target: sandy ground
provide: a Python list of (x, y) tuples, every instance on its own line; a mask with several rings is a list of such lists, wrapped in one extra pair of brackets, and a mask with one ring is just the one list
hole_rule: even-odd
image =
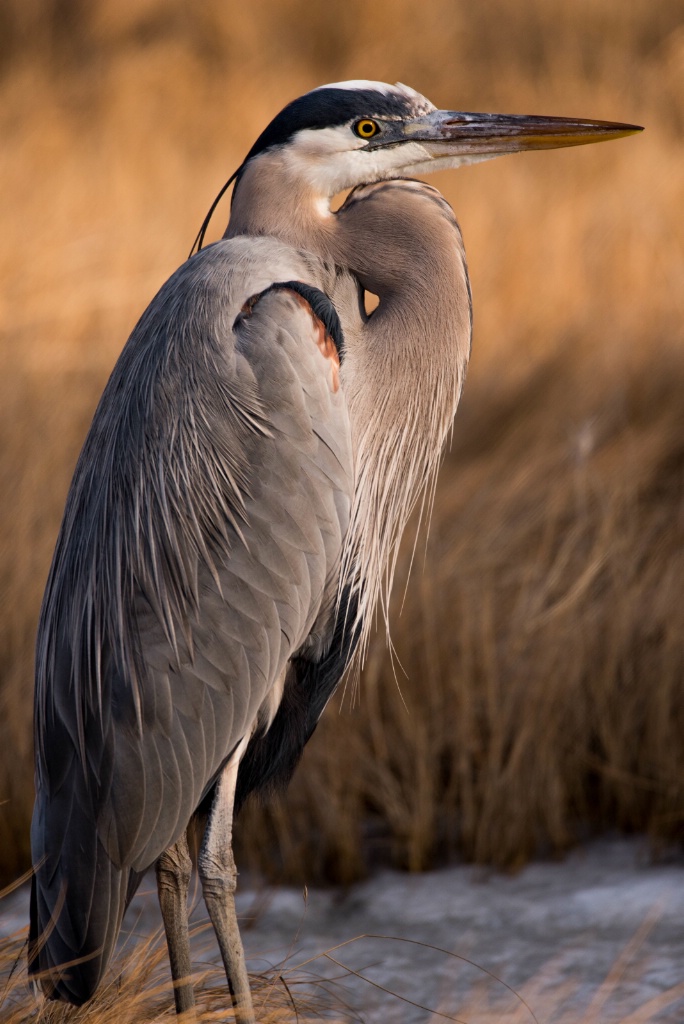
[[(682, 864), (651, 865), (642, 842), (613, 840), (592, 843), (558, 863), (534, 863), (513, 877), (460, 866), (414, 877), (386, 871), (344, 891), (248, 887), (243, 879), (239, 902), (244, 940), (251, 972), (286, 960), (287, 977), (296, 995), (298, 983), (327, 978), (333, 1007), (339, 1017), (345, 1004), (350, 1018), (374, 1024), (415, 1024), (442, 1019), (384, 992), (375, 984), (440, 1013), (469, 1023), (535, 1019), (506, 985), (524, 997), (541, 1024), (545, 1022), (684, 1021), (684, 872)], [(141, 888), (126, 916), (124, 942), (160, 926), (152, 879)], [(26, 924), (29, 893), (22, 889), (1, 903), (0, 933), (9, 933)], [(214, 946), (199, 935), (192, 940), (199, 960)], [(413, 943), (427, 943), (467, 958), (471, 963)], [(323, 955), (325, 951), (366, 980), (353, 976)], [(332, 952), (331, 947), (366, 934), (395, 938), (360, 938)], [(195, 924), (203, 921), (201, 903), (194, 912)]]

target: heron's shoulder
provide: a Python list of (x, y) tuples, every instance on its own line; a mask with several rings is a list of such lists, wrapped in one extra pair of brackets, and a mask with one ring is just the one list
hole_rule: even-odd
[(203, 249), (188, 261), (181, 270), (185, 270), (191, 277), (215, 279), (235, 291), (247, 287), (252, 294), (264, 291), (276, 282), (303, 278), (323, 290), (329, 273), (325, 263), (313, 254), (303, 252), (274, 237), (245, 235), (223, 239)]
[(199, 322), (207, 318), (215, 325), (218, 321), (232, 323), (248, 299), (265, 291), (278, 282), (296, 280), (303, 281), (327, 294), (335, 277), (330, 268), (315, 255), (302, 252), (276, 238), (265, 236), (237, 236), (208, 245), (181, 265), (162, 287), (148, 308), (139, 325), (144, 331), (150, 327), (148, 320), (186, 324)]

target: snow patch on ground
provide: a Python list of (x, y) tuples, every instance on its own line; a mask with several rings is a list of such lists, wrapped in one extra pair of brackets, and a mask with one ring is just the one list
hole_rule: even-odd
[[(579, 1022), (587, 1013), (592, 1022), (624, 1021), (650, 1001), (648, 1008), (632, 1020), (684, 1021), (684, 986), (676, 1002), (664, 994), (684, 981), (684, 871), (681, 865), (650, 865), (643, 845), (635, 841), (597, 841), (572, 853), (562, 862), (532, 864), (512, 877), (462, 865), (415, 876), (386, 871), (344, 891), (309, 889), (306, 900), (302, 891), (285, 888), (250, 888), (243, 882), (237, 903), (250, 970), (257, 971), (285, 960), (292, 982), (298, 977), (338, 978), (345, 972), (319, 954), (359, 935), (371, 933), (428, 943), (468, 958), (477, 968), (432, 949), (392, 939), (364, 938), (330, 954), (366, 978), (409, 999), (467, 1022), (514, 1020), (524, 1022), (533, 1018), (500, 981), (523, 994), (541, 1022)], [(339, 1014), (341, 1000), (352, 1006), (366, 1024), (417, 1024), (440, 1019), (400, 1001), (360, 979), (349, 975), (333, 991)], [(142, 886), (127, 915), (122, 939), (127, 942), (160, 926), (152, 876)], [(8, 934), (27, 924), (28, 894), (24, 888), (0, 903), (0, 933)], [(204, 921), (202, 903), (195, 894), (194, 924)], [(210, 941), (198, 940), (203, 958)]]

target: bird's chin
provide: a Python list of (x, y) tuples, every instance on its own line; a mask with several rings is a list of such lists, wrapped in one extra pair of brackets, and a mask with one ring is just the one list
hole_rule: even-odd
[(446, 153), (430, 155), (428, 159), (412, 165), (405, 172), (407, 176), (420, 177), (443, 170), (453, 169), (468, 165), (483, 162), (501, 154), (493, 153), (483, 153), (461, 154)]

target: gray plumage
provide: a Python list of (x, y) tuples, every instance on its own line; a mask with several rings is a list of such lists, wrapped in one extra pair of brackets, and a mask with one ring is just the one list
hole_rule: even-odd
[[(179, 1012), (192, 1006), (186, 901), (189, 864), (185, 832), (194, 816), (208, 822), (197, 864), (239, 1022), (255, 1020), (234, 911), (235, 870), (231, 850), (233, 809), (250, 791), (288, 778), (328, 699), (351, 662), (362, 657), (378, 599), (384, 618), (402, 532), (414, 507), (429, 507), (441, 453), (458, 403), (470, 349), (471, 303), (462, 239), (451, 209), (434, 188), (401, 177), (517, 149), (584, 141), (627, 133), (627, 125), (499, 117), (442, 113), (407, 87), (346, 82), (308, 94), (284, 110), (260, 137), (238, 173), (227, 237), (190, 258), (166, 283), (136, 325), (105, 390), (75, 471), (42, 607), (36, 655), (35, 729), (37, 794), (32, 827), (33, 880), (29, 966), (49, 995), (80, 1004), (92, 996), (110, 957), (127, 903), (146, 869), (156, 866)], [(350, 186), (354, 189), (338, 212), (330, 213), (329, 197)], [(370, 317), (364, 311), (363, 290), (379, 295), (379, 307)]]
[[(92, 914), (102, 896), (102, 872), (112, 887), (102, 959), (105, 963), (120, 924), (130, 871), (144, 872), (177, 838), (233, 748), (251, 727), (292, 654), (324, 636), (334, 609), (334, 575), (348, 523), (353, 479), (349, 418), (341, 392), (332, 392), (310, 314), (289, 293), (269, 293), (231, 330), (250, 289), (283, 279), (320, 280), (320, 267), (267, 240), (234, 239), (205, 250), (177, 271), (147, 310), (125, 348), (103, 396), (76, 471), (46, 593), (39, 635), (36, 705), (38, 799), (31, 840), (39, 868), (40, 920), (47, 923), (63, 886), (85, 898), (67, 900), (45, 955), (61, 942), (55, 963), (82, 955), (101, 923)], [(99, 976), (99, 957), (86, 968)], [(271, 344), (260, 344), (266, 330)]]

